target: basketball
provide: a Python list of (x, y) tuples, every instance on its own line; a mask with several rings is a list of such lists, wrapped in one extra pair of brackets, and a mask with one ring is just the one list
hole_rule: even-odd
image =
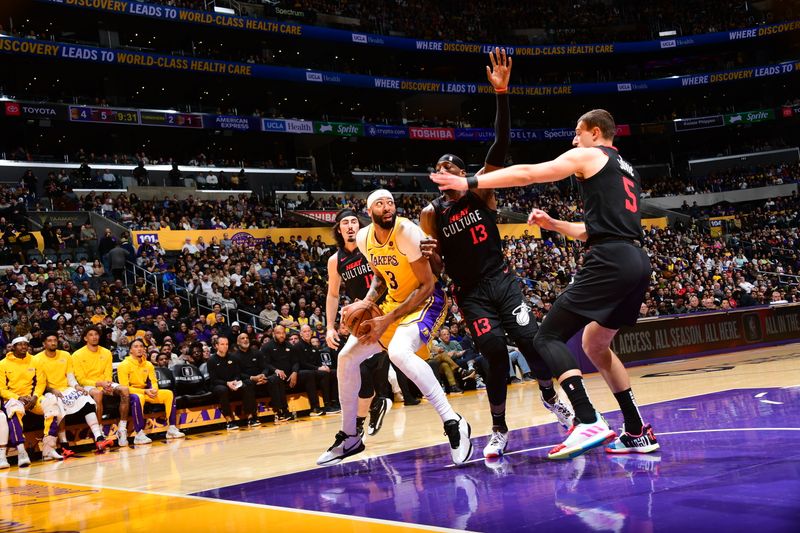
[(360, 326), (364, 321), (369, 320), (375, 317), (384, 315), (383, 314), (382, 310), (370, 300), (360, 300), (354, 304), (343, 321), (353, 335), (358, 335)]

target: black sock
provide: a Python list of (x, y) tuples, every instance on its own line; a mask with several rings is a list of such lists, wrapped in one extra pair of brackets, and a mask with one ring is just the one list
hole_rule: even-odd
[(552, 405), (555, 401), (557, 399), (557, 395), (554, 387), (552, 383), (548, 386), (544, 386), (540, 384), (539, 386), (540, 392), (541, 390), (542, 397), (546, 402)]
[(596, 412), (589, 399), (583, 383), (582, 376), (575, 376), (562, 380), (561, 387), (567, 395), (575, 411), (576, 418), (582, 423), (590, 424), (597, 421)]
[(359, 432), (363, 430), (364, 424), (366, 417), (357, 417), (356, 420), (357, 431), (359, 431)]
[(508, 429), (505, 416), (505, 410), (503, 405), (501, 412), (494, 412), (494, 406), (492, 406), (492, 410), (491, 414), (492, 418), (493, 431), (500, 431), (504, 433), (508, 432)]
[(640, 435), (642, 432), (643, 422), (635, 402), (635, 398), (630, 387), (627, 390), (616, 393), (614, 395), (618, 402), (624, 417), (624, 431), (633, 435)]

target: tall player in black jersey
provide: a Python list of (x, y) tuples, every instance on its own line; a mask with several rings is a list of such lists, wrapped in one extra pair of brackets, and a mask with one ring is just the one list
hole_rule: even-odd
[[(333, 350), (341, 349), (341, 340), (336, 328), (336, 317), (340, 302), (340, 289), (343, 283), (345, 293), (351, 301), (364, 299), (371, 285), (374, 274), (369, 263), (357, 247), (356, 236), (361, 226), (355, 212), (349, 209), (342, 209), (336, 214), (333, 232), (339, 249), (327, 260), (328, 288), (326, 302), (326, 316), (327, 324), (326, 343)], [(361, 434), (365, 433), (363, 427), (368, 411), (370, 416), (368, 435), (375, 435), (381, 428), (385, 415), (392, 408), (391, 387), (388, 380), (389, 360), (387, 352), (379, 352), (360, 364), (361, 386), (358, 396), (357, 421), (357, 431)]]
[[(493, 190), (465, 191), (445, 190), (444, 194), (422, 210), (420, 221), (421, 229), (437, 239), (425, 241), (423, 249), (430, 253), (432, 245), (437, 244), (446, 272), (456, 286), (454, 296), (467, 321), (479, 351), (489, 362), (487, 390), (492, 418), (492, 435), (484, 450), (484, 457), (491, 459), (503, 454), (508, 444), (508, 429), (505, 416), (509, 362), (505, 334), (509, 335), (528, 361), (539, 383), (543, 404), (558, 417), (565, 429), (571, 427), (573, 415), (569, 408), (559, 401), (547, 366), (534, 348), (537, 325), (522, 294), (519, 281), (504, 261), (501, 239), (496, 221), (497, 202)], [(489, 54), (492, 67), (487, 67), (487, 78), (496, 91), (497, 109), (495, 124), (495, 141), (487, 154), (482, 172), (487, 173), (503, 167), (510, 136), (510, 112), (507, 92), (512, 61), (502, 49)], [(438, 172), (459, 176), (463, 182), (466, 166), (459, 157), (446, 153), (435, 165)]]
[(571, 223), (552, 219), (536, 209), (528, 220), (587, 243), (588, 250), (582, 270), (576, 275), (574, 281), (559, 297), (547, 315), (536, 338), (536, 347), (566, 392), (575, 410), (578, 423), (564, 442), (551, 450), (547, 456), (552, 459), (573, 458), (612, 439), (616, 435), (589, 401), (576, 360), (565, 343), (585, 326), (582, 342), (584, 350), (607, 382), (619, 404), (624, 417), (624, 427), (619, 437), (605, 449), (610, 453), (647, 453), (657, 450), (659, 446), (651, 427), (643, 422), (630, 387), (630, 379), (622, 363), (609, 347), (620, 326), (635, 324), (649, 281), (651, 270), (648, 256), (641, 248), (642, 231), (639, 201), (641, 188), (638, 174), (613, 146), (616, 127), (612, 116), (607, 111), (598, 109), (587, 112), (578, 120), (572, 149), (551, 161), (538, 164), (512, 166), (486, 175), (463, 178), (446, 174), (430, 175), (442, 190), (510, 187), (557, 181), (575, 175), (578, 179), (584, 204), (584, 223)]

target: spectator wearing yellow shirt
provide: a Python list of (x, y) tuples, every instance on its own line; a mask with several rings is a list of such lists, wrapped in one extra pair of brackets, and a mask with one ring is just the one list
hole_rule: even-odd
[[(45, 383), (45, 392), (50, 392), (58, 398), (64, 408), (64, 415), (82, 414), (94, 436), (97, 451), (102, 452), (114, 442), (104, 436), (96, 414), (96, 404), (81, 385), (76, 381), (72, 360), (70, 353), (58, 349), (58, 337), (56, 333), (50, 332), (44, 337), (44, 350), (33, 357), (34, 364), (42, 373)], [(59, 427), (59, 439), (61, 443), (61, 453), (65, 458), (75, 454), (69, 448), (64, 426), (63, 418)]]
[(119, 410), (120, 418), (117, 432), (118, 444), (123, 447), (128, 445), (127, 434), (127, 422), (130, 406), (130, 396), (128, 388), (113, 381), (112, 353), (107, 349), (99, 345), (100, 339), (100, 330), (98, 326), (92, 325), (84, 330), (83, 339), (86, 345), (72, 353), (72, 359), (75, 376), (79, 384), (85, 388), (96, 404), (98, 419), (102, 420), (104, 396), (119, 396), (120, 400)]
[(206, 316), (206, 322), (208, 326), (212, 327), (216, 326), (217, 327), (222, 324), (226, 323), (225, 315), (222, 313), (221, 304), (213, 304), (212, 310), (213, 311)]
[(92, 324), (96, 325), (101, 324), (107, 315), (103, 306), (96, 306), (94, 309), (94, 313), (90, 320)]
[[(24, 441), (22, 419), (26, 411), (40, 415), (45, 415), (42, 400), (45, 388), (45, 381), (42, 371), (35, 365), (32, 354), (28, 353), (29, 343), (26, 337), (17, 337), (12, 342), (12, 349), (0, 363), (0, 396), (4, 400), (6, 412), (9, 416), (9, 423), (14, 442), (18, 448), (18, 463), (20, 467), (30, 465), (30, 460), (24, 448)], [(64, 459), (55, 449), (58, 432), (58, 419), (48, 409), (48, 414), (45, 418), (45, 428), (46, 434), (43, 440), (43, 459)]]
[(179, 431), (176, 425), (176, 407), (172, 391), (159, 389), (153, 364), (147, 360), (145, 343), (137, 338), (131, 344), (128, 357), (120, 364), (117, 370), (120, 384), (130, 388), (131, 409), (136, 433), (134, 440), (135, 445), (149, 444), (153, 441), (144, 433), (145, 421), (143, 410), (144, 403), (164, 404), (169, 425), (166, 434), (167, 439), (182, 438), (186, 435)]

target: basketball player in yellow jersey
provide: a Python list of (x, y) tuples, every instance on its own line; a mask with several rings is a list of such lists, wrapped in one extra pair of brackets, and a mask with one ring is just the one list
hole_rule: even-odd
[[(96, 404), (83, 387), (78, 384), (74, 374), (72, 358), (69, 352), (58, 350), (58, 336), (53, 332), (45, 334), (44, 343), (44, 350), (33, 357), (34, 364), (42, 372), (45, 382), (45, 391), (51, 393), (57, 397), (62, 407), (64, 415), (79, 414), (83, 415), (94, 437), (97, 451), (102, 452), (114, 442), (104, 436), (96, 414)], [(60, 454), (66, 458), (71, 456), (75, 453), (69, 449), (68, 440), (64, 429), (65, 423), (63, 418), (59, 425), (59, 438), (61, 445)]]
[[(11, 433), (18, 448), (18, 467), (27, 466), (31, 463), (24, 447), (24, 443), (22, 419), (26, 411), (44, 416), (45, 412), (42, 403), (45, 387), (45, 380), (41, 370), (34, 364), (33, 357), (28, 351), (29, 345), (27, 337), (17, 337), (12, 342), (12, 349), (0, 363), (0, 395), (4, 401), (6, 412), (8, 416)], [(54, 459), (59, 460), (64, 458), (55, 451), (59, 419), (48, 409), (44, 429), (46, 433), (43, 439), (43, 459), (48, 460)]]
[[(432, 271), (427, 259), (420, 253), (420, 241), (425, 238), (424, 232), (411, 221), (397, 216), (393, 196), (389, 191), (381, 189), (373, 192), (367, 200), (367, 208), (373, 223), (357, 233), (358, 248), (368, 260), (375, 275), (370, 289), (365, 298), (375, 303), (386, 292), (386, 299), (380, 306), (385, 315), (363, 322), (360, 338), (354, 331), (339, 354), (337, 374), (342, 415), (342, 426), (332, 446), (318, 458), (317, 464), (324, 465), (334, 464), (365, 449), (361, 435), (356, 430), (357, 403), (360, 386), (360, 364), (373, 354), (386, 349), (392, 362), (416, 385), (440, 415), (450, 444), (453, 463), (460, 464), (466, 462), (472, 451), (470, 425), (452, 409), (430, 366), (415, 353), (425, 347), (446, 316), (446, 298)], [(344, 320), (352, 304), (341, 309)]]
[(166, 439), (177, 439), (186, 436), (176, 428), (176, 409), (173, 391), (158, 388), (158, 383), (153, 364), (147, 360), (144, 341), (138, 337), (131, 343), (129, 354), (120, 364), (117, 370), (120, 384), (129, 388), (131, 409), (136, 435), (134, 439), (134, 445), (149, 444), (153, 441), (144, 433), (145, 423), (143, 408), (144, 403), (164, 404), (169, 425), (166, 434)]
[(83, 338), (86, 345), (72, 353), (73, 366), (78, 383), (85, 389), (96, 403), (97, 417), (102, 420), (104, 396), (118, 395), (120, 399), (119, 409), (120, 417), (118, 428), (116, 433), (118, 445), (124, 447), (128, 445), (127, 428), (127, 421), (130, 405), (130, 400), (128, 388), (112, 381), (113, 371), (112, 355), (109, 350), (99, 345), (100, 339), (100, 330), (98, 326), (93, 325), (84, 329)]

